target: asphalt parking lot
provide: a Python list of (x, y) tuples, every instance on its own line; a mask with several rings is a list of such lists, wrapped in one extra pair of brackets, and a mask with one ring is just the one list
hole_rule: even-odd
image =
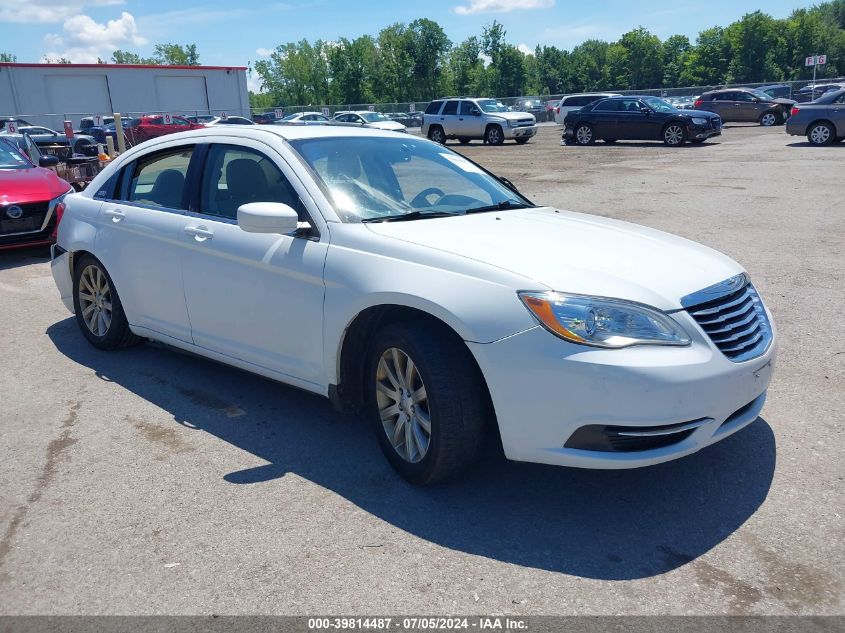
[(535, 202), (636, 222), (685, 236), (723, 251), (744, 264), (774, 315), (780, 338), (779, 362), (762, 417), (740, 433), (687, 459), (636, 471), (586, 471), (507, 462), (491, 454), (467, 479), (432, 489), (414, 489), (393, 474), (363, 422), (334, 413), (327, 400), (154, 344), (103, 354), (87, 344), (57, 296), (44, 249), (0, 253), (0, 614), (363, 614), (367, 613), (584, 614), (845, 614), (844, 444), (845, 376), (845, 272), (843, 195), (845, 143), (817, 149), (777, 128), (732, 126), (714, 142), (674, 149), (653, 142), (561, 148), (556, 126), (542, 126), (536, 139), (524, 146), (449, 145), (513, 181)]

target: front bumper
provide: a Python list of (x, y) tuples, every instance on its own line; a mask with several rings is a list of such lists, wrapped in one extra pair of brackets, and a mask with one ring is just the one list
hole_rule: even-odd
[(530, 138), (536, 135), (537, 131), (536, 125), (531, 126), (523, 126), (515, 127), (503, 126), (503, 132), (506, 139), (526, 138)]
[[(509, 459), (575, 467), (615, 469), (648, 466), (691, 454), (728, 436), (752, 422), (762, 410), (776, 355), (776, 337), (764, 354), (746, 362), (732, 363), (709, 341), (686, 312), (673, 314), (693, 339), (688, 347), (637, 346), (618, 350), (607, 350), (570, 344), (537, 327), (491, 344), (468, 343), (486, 379), (497, 417), (505, 454)], [(564, 447), (575, 432), (584, 427), (647, 427), (645, 433), (661, 425), (690, 425), (695, 428), (675, 443), (645, 450), (614, 451)]]
[(691, 124), (687, 126), (687, 131), (688, 139), (693, 140), (702, 140), (716, 136), (722, 135), (721, 125), (719, 128), (715, 128), (709, 125), (699, 125)]

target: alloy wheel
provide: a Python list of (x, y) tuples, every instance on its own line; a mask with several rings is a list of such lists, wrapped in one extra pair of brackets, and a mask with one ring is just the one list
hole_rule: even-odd
[(426, 389), (419, 371), (410, 356), (399, 348), (392, 347), (385, 350), (378, 363), (376, 373), (376, 393), (378, 410), (383, 428), (391, 445), (403, 460), (413, 463), (421, 461), (427, 453), (431, 442), (431, 417)]
[(576, 138), (579, 144), (588, 144), (592, 140), (593, 134), (591, 128), (588, 126), (580, 126), (576, 131)]
[(831, 133), (827, 125), (820, 124), (813, 128), (810, 133), (810, 140), (815, 144), (825, 144), (830, 141)]
[(488, 131), (488, 143), (494, 145), (499, 143), (501, 139), (501, 133), (497, 128), (493, 127)]
[(444, 140), (443, 133), (439, 127), (432, 130), (430, 135), (430, 139), (434, 142), (441, 144), (443, 144)]
[(671, 125), (664, 131), (664, 137), (667, 144), (674, 146), (683, 143), (684, 133), (681, 127), (677, 125)]
[(111, 290), (105, 274), (98, 266), (92, 264), (84, 268), (79, 278), (78, 296), (82, 319), (91, 333), (98, 337), (102, 337), (107, 334), (112, 321), (112, 301)]
[(775, 125), (776, 121), (776, 116), (772, 113), (765, 113), (761, 118), (761, 124), (764, 126), (771, 126)]

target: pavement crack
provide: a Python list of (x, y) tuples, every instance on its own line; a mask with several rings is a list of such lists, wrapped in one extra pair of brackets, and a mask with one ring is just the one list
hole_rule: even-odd
[(14, 513), (0, 541), (0, 583), (8, 576), (1, 571), (5, 560), (11, 549), (16, 535), (32, 505), (39, 501), (56, 476), (58, 465), (67, 449), (79, 441), (71, 436), (72, 430), (77, 420), (81, 404), (78, 400), (70, 408), (68, 414), (62, 422), (60, 435), (48, 444), (43, 468), (37, 480), (35, 488), (27, 498), (27, 503), (19, 506)]

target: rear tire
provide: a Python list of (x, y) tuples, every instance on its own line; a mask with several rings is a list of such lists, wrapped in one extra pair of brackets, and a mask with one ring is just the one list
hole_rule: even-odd
[(434, 125), (429, 128), (428, 136), (429, 140), (441, 144), (445, 145), (446, 139), (445, 134), (442, 127), (438, 125)]
[(484, 140), (488, 145), (502, 145), (504, 141), (504, 135), (501, 127), (497, 125), (489, 125), (486, 130)]
[(370, 349), (366, 365), (368, 411), (376, 437), (388, 461), (401, 476), (413, 484), (428, 485), (453, 477), (474, 463), (480, 452), (487, 411), (486, 389), (479, 371), (466, 347), (439, 329), (424, 322), (390, 324), (377, 333)]
[(574, 139), (576, 144), (584, 146), (595, 144), (595, 137), (592, 128), (589, 124), (583, 123), (577, 126), (574, 131)]
[(74, 310), (77, 322), (83, 334), (92, 345), (103, 350), (110, 350), (135, 344), (140, 340), (130, 329), (119, 296), (112, 280), (105, 268), (97, 259), (90, 255), (84, 255), (75, 262), (73, 278), (73, 294)]
[(814, 145), (819, 146), (829, 145), (833, 143), (835, 139), (835, 131), (832, 125), (825, 121), (816, 121), (808, 128), (807, 137), (809, 142)]

